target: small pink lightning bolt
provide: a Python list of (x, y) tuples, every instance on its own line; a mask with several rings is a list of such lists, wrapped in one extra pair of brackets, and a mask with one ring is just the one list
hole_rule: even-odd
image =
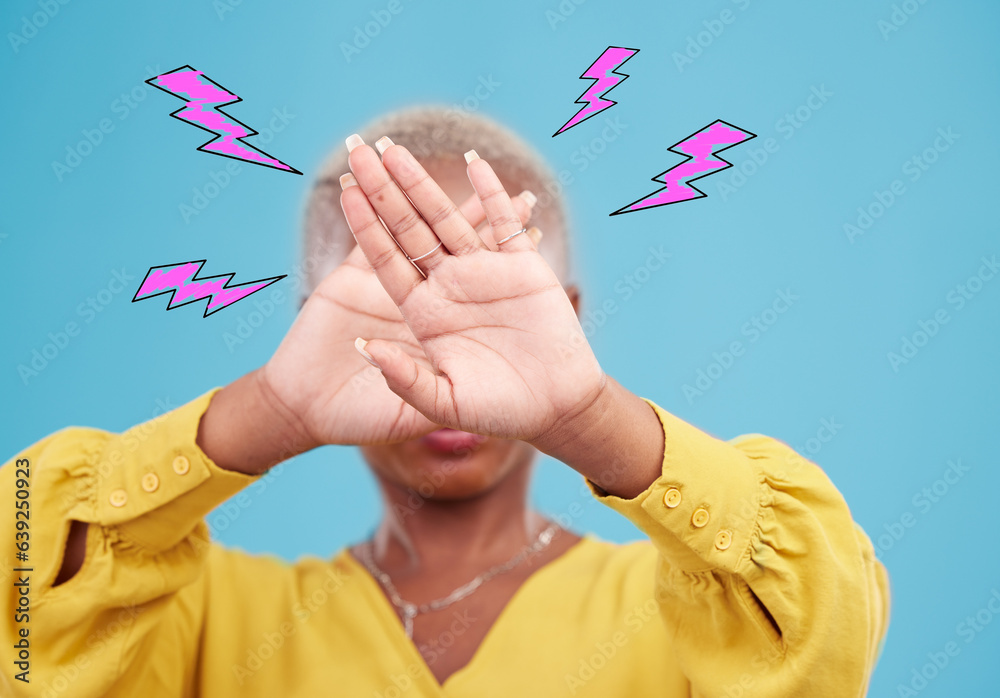
[(595, 81), (576, 102), (586, 105), (555, 133), (553, 137), (618, 103), (603, 96), (630, 76), (617, 72), (617, 69), (637, 53), (639, 49), (634, 49), (611, 46), (607, 48), (597, 60), (581, 75), (579, 79), (591, 79)]
[(198, 279), (194, 278), (207, 260), (190, 261), (192, 262), (151, 267), (131, 302), (138, 301), (169, 293), (170, 297), (167, 308), (169, 310), (207, 298), (209, 299), (203, 317), (206, 317), (282, 279), (285, 275), (229, 286), (235, 273), (231, 273)]
[(733, 166), (715, 155), (745, 141), (755, 138), (756, 134), (748, 132), (721, 120), (718, 120), (670, 147), (670, 151), (688, 157), (685, 161), (654, 177), (653, 181), (662, 183), (666, 186), (610, 214), (612, 216), (639, 210), (706, 197), (704, 193), (688, 183)]
[(189, 66), (183, 66), (172, 71), (151, 78), (145, 82), (184, 100), (187, 104), (170, 115), (217, 135), (214, 139), (200, 146), (197, 150), (212, 153), (301, 175), (302, 173), (258, 149), (243, 142), (243, 138), (256, 135), (256, 131), (221, 111), (221, 107), (240, 102), (241, 98), (216, 83), (202, 73)]

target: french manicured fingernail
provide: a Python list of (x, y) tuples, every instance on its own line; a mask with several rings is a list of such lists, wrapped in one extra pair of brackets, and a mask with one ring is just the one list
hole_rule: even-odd
[(394, 144), (392, 140), (389, 137), (385, 136), (376, 141), (376, 147), (379, 153), (383, 154), (387, 148)]
[(342, 190), (352, 186), (357, 186), (358, 182), (352, 173), (344, 173), (339, 179)]
[(520, 193), (519, 197), (532, 209), (537, 202), (537, 197), (529, 190), (525, 190)]
[(466, 152), (464, 156), (467, 163), (468, 164), (475, 160), (480, 158), (475, 150), (471, 150)]
[(542, 231), (536, 227), (530, 227), (527, 233), (537, 248), (542, 238)]
[(364, 144), (363, 139), (357, 134), (353, 134), (345, 140), (345, 142), (349, 152), (355, 148), (359, 146)]
[(380, 370), (381, 368), (371, 355), (367, 352), (365, 348), (368, 342), (360, 337), (355, 339), (355, 347), (359, 352), (371, 365)]

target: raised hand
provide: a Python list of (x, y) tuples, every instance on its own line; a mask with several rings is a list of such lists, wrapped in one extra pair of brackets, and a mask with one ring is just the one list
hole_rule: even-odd
[[(605, 387), (605, 376), (584, 337), (571, 302), (556, 276), (527, 234), (514, 234), (523, 229), (520, 216), (491, 167), (471, 152), (468, 174), (487, 218), (489, 234), (481, 235), (406, 149), (381, 139), (382, 160), (372, 148), (348, 138), (352, 176), (343, 177), (342, 207), (358, 244), (422, 350), (383, 333), (360, 334), (359, 346), (380, 368), (390, 389), (431, 422), (460, 430), (530, 441), (538, 439), (592, 405)], [(416, 419), (411, 412), (403, 410), (404, 420)]]
[[(398, 309), (382, 287), (360, 249), (356, 245), (344, 262), (328, 275), (311, 295), (277, 351), (260, 372), (269, 392), (301, 424), (314, 444), (369, 444), (413, 439), (438, 427), (388, 389), (378, 371), (365, 362), (355, 349), (354, 342), (359, 335), (391, 340), (415, 361), (430, 366)], [(474, 195), (461, 206), (473, 223), (485, 220), (485, 213)], [(514, 200), (522, 215), (530, 215), (530, 208), (523, 198)]]

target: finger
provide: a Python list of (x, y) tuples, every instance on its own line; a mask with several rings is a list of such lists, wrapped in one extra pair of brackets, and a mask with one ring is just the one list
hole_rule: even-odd
[(438, 409), (435, 403), (436, 396), (449, 394), (451, 387), (446, 378), (437, 375), (428, 368), (417, 363), (414, 358), (392, 341), (377, 339), (366, 341), (359, 337), (355, 342), (355, 346), (366, 359), (382, 372), (388, 386), (396, 395), (434, 422), (451, 421), (455, 415), (437, 415)]
[(376, 144), (382, 154), (382, 164), (401, 189), (405, 196), (437, 237), (452, 254), (461, 255), (488, 248), (486, 244), (466, 218), (447, 195), (406, 148), (395, 144), (387, 137), (383, 137)]
[[(485, 213), (477, 195), (474, 194), (458, 207), (472, 226), (478, 230), (486, 221)], [(511, 200), (520, 219), (526, 224), (530, 220), (537, 198), (530, 190), (525, 190)], [(485, 230), (480, 232), (481, 237), (491, 245), (491, 249), (496, 249), (492, 234), (487, 225)]]
[(382, 224), (375, 212), (368, 198), (358, 185), (355, 176), (349, 173), (341, 177), (342, 194), (341, 203), (347, 222), (358, 244), (389, 296), (399, 306), (415, 286), (423, 280), (421, 272), (410, 262)]
[[(537, 200), (533, 193), (529, 190), (525, 190), (510, 200), (518, 217), (522, 222), (526, 226), (530, 220), (534, 205)], [(498, 250), (491, 225), (487, 224), (481, 233), (492, 250)]]
[(503, 251), (515, 251), (533, 249), (530, 240), (525, 240), (525, 235), (517, 235), (504, 243), (500, 242), (523, 229), (522, 222), (503, 186), (490, 165), (480, 158), (475, 151), (471, 150), (465, 154), (468, 165), (468, 176), (480, 200), (495, 240)]
[(352, 171), (374, 210), (406, 256), (412, 260), (418, 260), (419, 268), (425, 272), (431, 269), (449, 253), (438, 238), (387, 171), (375, 150), (363, 143), (355, 134), (347, 139), (350, 150), (349, 163)]

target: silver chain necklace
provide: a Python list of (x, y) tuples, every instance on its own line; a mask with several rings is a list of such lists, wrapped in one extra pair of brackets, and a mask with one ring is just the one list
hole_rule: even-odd
[(401, 598), (387, 573), (382, 570), (375, 564), (372, 552), (374, 542), (367, 542), (361, 548), (362, 562), (371, 574), (379, 580), (388, 593), (389, 599), (402, 616), (406, 635), (412, 639), (413, 621), (418, 614), (441, 610), (468, 596), (479, 588), (485, 582), (516, 567), (531, 555), (536, 554), (546, 548), (558, 532), (559, 528), (558, 524), (553, 523), (539, 533), (535, 541), (505, 563), (492, 567), (469, 582), (459, 587), (446, 596), (426, 603), (417, 605)]

